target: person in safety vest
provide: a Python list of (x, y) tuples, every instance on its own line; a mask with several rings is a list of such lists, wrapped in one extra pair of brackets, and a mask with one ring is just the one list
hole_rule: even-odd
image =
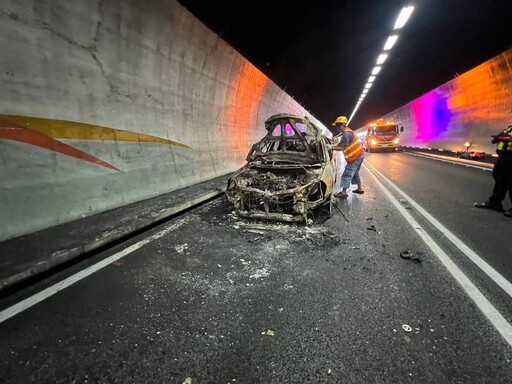
[(332, 150), (343, 151), (344, 156), (347, 163), (341, 178), (341, 191), (335, 195), (337, 197), (346, 198), (348, 195), (347, 191), (351, 184), (357, 184), (357, 189), (352, 193), (363, 194), (364, 192), (361, 185), (360, 169), (364, 159), (364, 149), (357, 135), (347, 126), (348, 122), (346, 116), (339, 116), (332, 125), (336, 127), (339, 133), (340, 134), (334, 138), (339, 139), (338, 143), (332, 146)]
[[(495, 183), (492, 194), (484, 203), (475, 203), (475, 207), (495, 210), (503, 212), (502, 201), (505, 199), (507, 192), (512, 203), (512, 123), (508, 127), (497, 135), (493, 136), (492, 144), (496, 144), (496, 153), (498, 154), (498, 158), (493, 168), (493, 172), (492, 173)], [(512, 217), (512, 207), (503, 214), (508, 217)]]

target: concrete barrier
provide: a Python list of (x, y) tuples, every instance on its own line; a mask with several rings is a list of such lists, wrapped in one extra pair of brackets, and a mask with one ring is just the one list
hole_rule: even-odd
[(99, 1), (87, 0), (65, 1), (42, 0), (22, 1), (8, 0), (3, 2), (0, 14), (0, 75), (3, 91), (0, 95), (0, 241), (158, 195), (230, 173), (243, 164), (250, 145), (264, 135), (264, 121), (272, 114), (285, 112), (308, 116), (328, 133), (327, 128), (249, 62), (175, 1)]

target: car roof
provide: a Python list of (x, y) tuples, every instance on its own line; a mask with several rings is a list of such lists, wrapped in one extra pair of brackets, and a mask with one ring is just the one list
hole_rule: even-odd
[(269, 117), (265, 122), (265, 123), (270, 122), (277, 119), (288, 118), (296, 119), (304, 121), (309, 121), (309, 119), (301, 117), (301, 116), (293, 114), (287, 113), (279, 113), (281, 114), (276, 114)]

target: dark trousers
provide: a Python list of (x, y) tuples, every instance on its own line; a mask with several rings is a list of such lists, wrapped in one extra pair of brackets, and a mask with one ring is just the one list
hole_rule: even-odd
[(500, 154), (495, 164), (492, 172), (495, 183), (492, 194), (489, 199), (489, 202), (496, 204), (501, 204), (505, 197), (508, 190), (510, 200), (512, 201), (512, 153), (506, 154)]

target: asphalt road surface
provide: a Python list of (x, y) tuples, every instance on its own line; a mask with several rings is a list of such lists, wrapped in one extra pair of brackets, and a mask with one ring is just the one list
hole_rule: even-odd
[(512, 304), (510, 284), (512, 280), (512, 221), (497, 212), (474, 209), (473, 202), (486, 199), (493, 186), (491, 172), (397, 153), (367, 154), (362, 175), (366, 193), (338, 202), (333, 218), (310, 226), (238, 219), (223, 196), (109, 251), (85, 261), (1, 302), (4, 316), (19, 302), (27, 308), (0, 323), (1, 383), (423, 383), (512, 383)]

